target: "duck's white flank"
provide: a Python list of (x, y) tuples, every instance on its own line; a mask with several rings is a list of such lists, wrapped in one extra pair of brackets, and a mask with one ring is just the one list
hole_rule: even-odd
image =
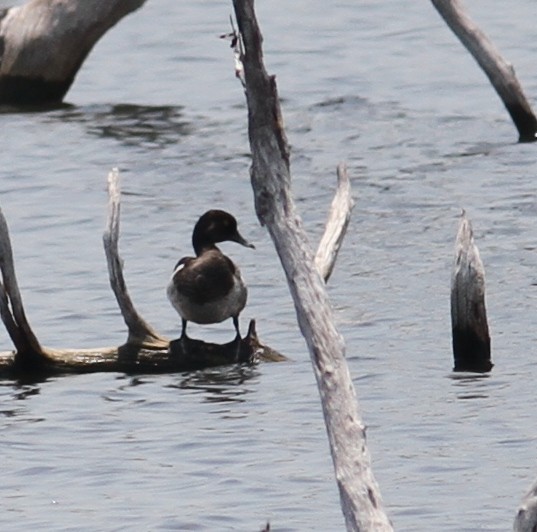
[(247, 297), (247, 289), (241, 275), (240, 270), (236, 268), (233, 285), (231, 289), (226, 296), (214, 301), (201, 304), (196, 304), (178, 291), (173, 279), (176, 273), (186, 265), (182, 264), (176, 268), (168, 285), (167, 290), (167, 295), (172, 305), (183, 319), (200, 324), (218, 323), (239, 315), (246, 305)]

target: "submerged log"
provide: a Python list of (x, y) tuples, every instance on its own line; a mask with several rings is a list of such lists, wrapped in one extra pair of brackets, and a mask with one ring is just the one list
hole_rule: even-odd
[(454, 371), (489, 372), (493, 366), (491, 361), (490, 340), (485, 303), (485, 273), (478, 249), (474, 241), (471, 224), (463, 211), (460, 222), (456, 242), (455, 257), (452, 274), (451, 285), (451, 305), (452, 337), (454, 361)]
[(22, 6), (9, 8), (0, 12), (0, 104), (22, 105), (27, 104), (47, 104), (60, 103), (69, 89), (81, 65), (93, 47), (103, 34), (125, 16), (143, 5), (146, 0), (31, 0)]
[(285, 357), (259, 341), (255, 328), (255, 321), (251, 320), (247, 335), (238, 342), (234, 340), (225, 344), (215, 344), (193, 339), (171, 341), (165, 346), (158, 348), (128, 343), (118, 347), (110, 347), (83, 349), (56, 349), (44, 348), (39, 352), (18, 351), (0, 353), (0, 376), (11, 377), (32, 377), (74, 373), (78, 374), (96, 372), (155, 373), (190, 371), (237, 363), (254, 364), (261, 361), (272, 362), (285, 361)]
[(519, 142), (532, 142), (536, 140), (537, 128), (537, 119), (515, 74), (513, 66), (504, 59), (491, 41), (468, 16), (459, 0), (431, 0), (434, 6), (450, 28), (474, 58), (485, 73), (508, 111), (519, 133)]
[(234, 8), (245, 53), (241, 57), (244, 67), (250, 144), (252, 155), (251, 177), (257, 215), (262, 225), (266, 225), (284, 268), (295, 305), (299, 326), (308, 346), (319, 390), (343, 513), (348, 531), (392, 531), (392, 526), (384, 510), (380, 491), (372, 473), (370, 456), (367, 448), (365, 426), (360, 416), (355, 391), (346, 361), (344, 340), (336, 328), (333, 313), (324, 284), (315, 265), (313, 252), (309, 244), (291, 194), (291, 178), (289, 164), (289, 150), (284, 129), (275, 78), (267, 74), (263, 63), (262, 38), (256, 18), (252, 0), (234, 0)]

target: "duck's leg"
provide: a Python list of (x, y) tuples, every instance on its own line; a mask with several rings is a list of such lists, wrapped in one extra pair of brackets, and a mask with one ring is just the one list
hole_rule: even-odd
[(188, 338), (186, 333), (187, 321), (186, 319), (182, 318), (182, 326), (181, 339), (186, 339)]
[(236, 362), (240, 362), (241, 341), (241, 337), (239, 329), (239, 323), (238, 316), (233, 316), (233, 323), (235, 327), (237, 333), (234, 341), (237, 345), (235, 354)]
[(239, 327), (239, 321), (238, 316), (233, 316), (233, 323), (237, 334), (236, 335), (236, 340), (240, 340), (241, 338)]

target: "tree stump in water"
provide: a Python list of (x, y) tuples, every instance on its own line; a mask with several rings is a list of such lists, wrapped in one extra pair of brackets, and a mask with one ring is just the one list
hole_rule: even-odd
[(456, 242), (456, 250), (451, 283), (451, 304), (452, 334), (454, 361), (454, 371), (489, 372), (492, 368), (490, 349), (490, 340), (485, 303), (485, 277), (484, 268), (476, 245), (474, 241), (472, 227), (464, 212), (463, 212), (459, 226)]

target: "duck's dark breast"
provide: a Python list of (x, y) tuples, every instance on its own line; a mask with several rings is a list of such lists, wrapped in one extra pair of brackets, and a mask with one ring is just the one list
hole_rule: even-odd
[(188, 298), (192, 303), (199, 304), (203, 304), (223, 298), (232, 290), (234, 282), (235, 266), (231, 260), (218, 251), (209, 251), (196, 258), (188, 258), (183, 260), (184, 267), (178, 270), (172, 278), (178, 292), (183, 296)]

